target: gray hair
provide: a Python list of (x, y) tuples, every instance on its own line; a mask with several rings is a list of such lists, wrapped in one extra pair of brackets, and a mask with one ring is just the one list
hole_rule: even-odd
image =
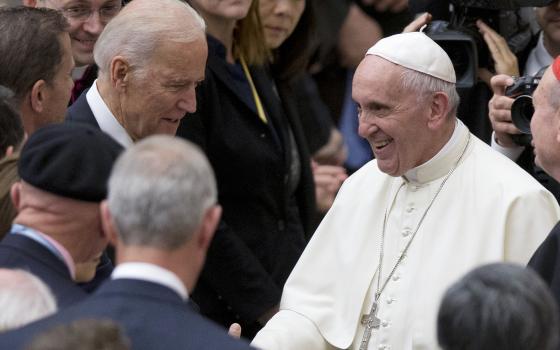
[(401, 74), (401, 85), (403, 89), (417, 92), (417, 100), (419, 104), (425, 101), (426, 94), (429, 94), (437, 92), (443, 92), (449, 97), (449, 111), (447, 115), (450, 118), (456, 116), (458, 106), (460, 102), (460, 98), (455, 84), (445, 81), (417, 71), (402, 67), (403, 71)]
[(49, 288), (38, 278), (32, 274), (26, 271), (17, 269), (0, 269), (0, 311), (0, 332), (6, 331), (20, 327), (54, 313), (57, 308), (55, 299)]
[(527, 268), (511, 264), (496, 263), (477, 268), (469, 273), (449, 288), (442, 299), (437, 321), (437, 335), (440, 346), (445, 350), (554, 350), (558, 348), (559, 342), (558, 329), (559, 325), (557, 304), (548, 287), (535, 272)]
[(108, 206), (118, 230), (120, 238), (125, 245), (139, 245), (171, 250), (177, 248), (188, 240), (199, 226), (206, 210), (217, 202), (217, 190), (214, 174), (206, 158), (196, 145), (184, 140), (164, 135), (155, 135), (142, 140), (129, 149), (119, 158), (114, 166), (108, 185)]
[(126, 57), (131, 65), (137, 69), (137, 75), (145, 74), (146, 67), (160, 43), (165, 42), (188, 43), (192, 42), (199, 38), (204, 38), (205, 32), (205, 22), (191, 6), (181, 0), (134, 0), (129, 4), (114, 18), (109, 22), (95, 44), (94, 51), (94, 59), (99, 69), (99, 76), (106, 79), (109, 77), (110, 65), (113, 58), (119, 55)]

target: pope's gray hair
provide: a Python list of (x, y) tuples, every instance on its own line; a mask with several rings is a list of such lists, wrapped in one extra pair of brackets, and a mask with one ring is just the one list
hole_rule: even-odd
[(450, 118), (456, 116), (458, 106), (460, 102), (460, 98), (455, 84), (431, 76), (420, 72), (409, 69), (403, 67), (403, 71), (401, 74), (401, 85), (403, 89), (416, 92), (418, 103), (424, 102), (427, 94), (438, 92), (444, 92), (448, 97), (449, 102), (448, 106), (449, 110), (447, 116)]
[(128, 5), (114, 18), (109, 22), (95, 44), (94, 53), (94, 58), (99, 70), (99, 76), (103, 79), (109, 78), (110, 67), (112, 59), (118, 55), (125, 57), (136, 70), (136, 74), (141, 75), (145, 73), (147, 65), (160, 44), (164, 42), (189, 43), (205, 36), (206, 25), (201, 16), (188, 4), (179, 0), (135, 0)]
[(199, 226), (207, 209), (217, 202), (217, 188), (214, 174), (208, 161), (198, 147), (188, 141), (165, 135), (155, 135), (142, 140), (127, 150), (119, 158), (114, 166), (108, 185), (108, 206), (117, 228), (120, 240), (126, 245), (148, 246), (168, 250), (172, 250), (187, 242)]
[(26, 271), (17, 269), (1, 269), (0, 280), (0, 319), (0, 332), (6, 331), (20, 327), (54, 313), (57, 309), (55, 298), (48, 287), (38, 278), (34, 275)]

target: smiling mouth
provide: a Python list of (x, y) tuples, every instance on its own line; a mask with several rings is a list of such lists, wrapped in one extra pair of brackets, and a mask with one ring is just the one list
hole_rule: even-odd
[(388, 139), (386, 140), (385, 140), (374, 142), (373, 147), (374, 145), (375, 150), (380, 150), (384, 148), (388, 145), (394, 140), (392, 139)]
[(163, 118), (161, 119), (165, 121), (165, 122), (172, 123), (174, 124), (179, 123), (182, 118)]

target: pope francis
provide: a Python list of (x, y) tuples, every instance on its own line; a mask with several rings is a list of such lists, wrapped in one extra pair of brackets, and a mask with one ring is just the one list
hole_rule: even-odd
[(320, 225), (285, 285), (279, 313), (275, 315), (254, 339), (253, 345), (263, 349), (383, 349), (404, 350), (437, 349), (435, 326), (439, 302), (446, 288), (466, 272), (481, 264), (502, 261), (525, 263), (560, 217), (560, 210), (553, 196), (518, 166), (477, 139), (455, 116), (459, 100), (455, 87), (456, 78), (452, 63), (446, 53), (422, 32), (395, 35), (381, 40), (371, 48), (357, 69), (353, 83), (353, 98), (359, 106), (359, 132), (370, 144), (376, 157), (347, 180), (340, 191), (333, 206)]

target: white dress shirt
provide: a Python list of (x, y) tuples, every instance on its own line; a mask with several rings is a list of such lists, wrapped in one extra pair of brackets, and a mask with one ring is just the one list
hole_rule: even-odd
[(125, 148), (133, 145), (133, 141), (123, 126), (119, 123), (102, 98), (97, 88), (97, 80), (95, 80), (92, 86), (87, 93), (86, 96), (87, 101), (102, 131), (108, 134)]
[(112, 271), (111, 279), (134, 279), (146, 281), (162, 285), (167, 287), (173, 290), (180, 295), (183, 300), (188, 300), (188, 292), (185, 286), (178, 276), (172, 272), (159, 266), (150, 263), (130, 262), (117, 265), (113, 272)]

